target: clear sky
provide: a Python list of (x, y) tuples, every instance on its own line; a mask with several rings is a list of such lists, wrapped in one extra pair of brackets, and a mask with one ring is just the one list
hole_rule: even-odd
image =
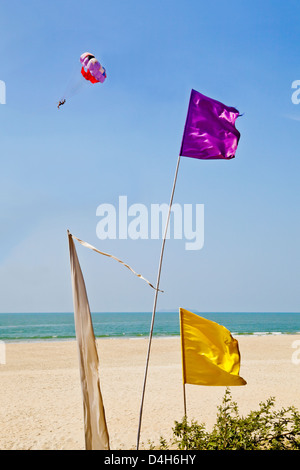
[[(57, 312), (73, 310), (67, 235), (67, 230), (101, 250), (119, 257), (155, 284), (161, 244), (161, 240), (98, 240), (96, 208), (103, 203), (118, 205), (119, 196), (126, 195), (130, 204), (168, 203), (183, 131), (191, 88), (238, 109), (243, 115), (236, 124), (241, 136), (236, 158), (230, 161), (203, 161), (182, 157), (173, 203), (205, 205), (205, 242), (202, 250), (186, 251), (184, 240), (167, 240), (162, 273), (158, 309), (190, 308), (199, 311), (299, 311), (299, 238), (300, 106), (292, 103), (292, 82), (300, 79), (299, 1), (270, 0), (245, 2), (240, 0), (206, 2), (199, 0), (99, 0), (71, 1), (11, 0), (0, 5), (0, 79), (6, 83), (6, 104), (0, 104), (0, 222), (0, 312)], [(152, 311), (153, 290), (124, 267), (75, 243), (86, 283), (92, 311)], [(56, 104), (80, 73), (79, 56), (86, 51), (93, 52), (107, 69), (107, 80), (103, 85), (85, 86), (58, 110)]]

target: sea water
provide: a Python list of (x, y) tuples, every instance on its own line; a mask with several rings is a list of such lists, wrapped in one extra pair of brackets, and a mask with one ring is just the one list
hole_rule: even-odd
[[(75, 339), (74, 313), (1, 313), (0, 318), (0, 341), (11, 342), (46, 341), (71, 340)], [(300, 313), (274, 313), (262, 312), (232, 313), (228, 312), (220, 313), (193, 312), (197, 314), (224, 326), (234, 335), (300, 334)], [(103, 313), (92, 313), (92, 318), (95, 336), (99, 338), (145, 338), (149, 336), (152, 312), (121, 312)], [(153, 337), (170, 337), (179, 336), (180, 332), (179, 325), (179, 312), (156, 312), (153, 333)]]

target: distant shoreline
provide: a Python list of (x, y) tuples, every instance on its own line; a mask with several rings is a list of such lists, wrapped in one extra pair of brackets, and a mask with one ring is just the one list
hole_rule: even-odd
[[(2, 341), (7, 344), (18, 344), (37, 343), (76, 342), (76, 336), (71, 338), (47, 338), (25, 339), (2, 339)], [(300, 332), (285, 333), (283, 332), (271, 332), (243, 333), (237, 333), (231, 332), (232, 336), (237, 338), (244, 337), (267, 337), (286, 336), (291, 337), (300, 335)], [(127, 340), (141, 340), (148, 341), (149, 336), (143, 336), (95, 336), (96, 341), (101, 340), (118, 340), (122, 341)], [(157, 335), (152, 338), (164, 340), (169, 340), (180, 337), (180, 335)]]
[[(76, 336), (73, 313), (43, 313), (0, 314), (0, 341), (9, 342), (47, 342), (75, 340)], [(249, 336), (273, 336), (285, 334), (291, 335), (300, 334), (300, 314), (294, 313), (251, 313), (253, 314), (222, 312), (224, 313), (208, 313), (199, 315), (224, 326), (236, 337)], [(118, 312), (116, 313), (92, 313), (93, 326), (96, 338), (149, 338), (152, 313), (148, 312)], [(178, 337), (180, 333), (178, 312), (157, 312), (154, 325), (153, 336), (158, 338), (173, 337)]]

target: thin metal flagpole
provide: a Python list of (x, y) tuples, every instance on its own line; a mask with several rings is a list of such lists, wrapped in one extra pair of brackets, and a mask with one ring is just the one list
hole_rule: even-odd
[(148, 348), (146, 362), (142, 395), (140, 410), (138, 430), (137, 441), (137, 451), (139, 448), (139, 444), (141, 428), (143, 407), (145, 392), (147, 376), (150, 354), (151, 345), (153, 333), (154, 322), (156, 310), (157, 300), (160, 281), (161, 272), (163, 256), (168, 227), (170, 218), (171, 209), (173, 201), (178, 172), (180, 160), (180, 155), (179, 155), (177, 163), (173, 185), (170, 201), (167, 219), (163, 238), (159, 263), (157, 279), (156, 288), (154, 298), (152, 317), (149, 338)]
[(181, 351), (182, 365), (182, 369), (183, 389), (183, 393), (184, 411), (184, 415), (186, 418), (187, 413), (186, 408), (186, 387), (185, 389), (186, 380), (185, 362), (184, 335), (183, 322), (182, 315), (182, 311), (180, 308), (179, 312), (180, 322), (180, 327), (181, 347)]
[(184, 416), (187, 417), (186, 399), (186, 394), (185, 383), (183, 383), (183, 393), (184, 409)]

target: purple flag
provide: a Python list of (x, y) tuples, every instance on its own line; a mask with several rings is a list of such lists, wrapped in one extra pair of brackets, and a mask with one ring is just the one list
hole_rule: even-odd
[(189, 105), (181, 147), (180, 156), (190, 157), (200, 159), (234, 159), (240, 136), (240, 132), (235, 128), (235, 122), (240, 113), (235, 108), (229, 107), (192, 89), (191, 93)]

